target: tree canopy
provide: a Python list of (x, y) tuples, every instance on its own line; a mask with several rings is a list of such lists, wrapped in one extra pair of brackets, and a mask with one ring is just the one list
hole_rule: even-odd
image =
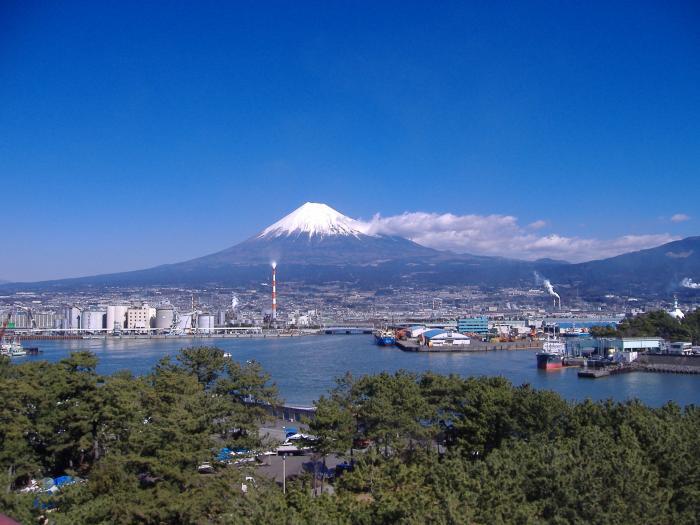
[(659, 337), (673, 341), (689, 341), (695, 344), (700, 344), (700, 308), (688, 313), (682, 320), (676, 319), (663, 310), (654, 311), (642, 314), (622, 320), (616, 327), (591, 327), (591, 334), (600, 337)]
[[(308, 475), (288, 482), (286, 495), (276, 484), (257, 475), (252, 467), (219, 467), (213, 475), (198, 474), (197, 465), (211, 460), (219, 446), (261, 447), (258, 429), (266, 417), (265, 404), (279, 402), (276, 390), (258, 364), (225, 360), (218, 348), (186, 348), (174, 359), (164, 358), (148, 375), (138, 378), (125, 371), (107, 377), (97, 374), (95, 356), (78, 352), (57, 363), (33, 362), (17, 365), (0, 360), (0, 467), (3, 478), (0, 511), (24, 523), (31, 523), (51, 505), (51, 524), (259, 524), (347, 524), (650, 523), (697, 523), (700, 519), (700, 411), (695, 406), (650, 408), (637, 401), (570, 403), (553, 392), (513, 385), (501, 377), (468, 378), (402, 371), (369, 376), (340, 378), (337, 387), (316, 402), (316, 416), (309, 424), (317, 454), (353, 457), (353, 469), (333, 481), (334, 493), (314, 497)], [(85, 478), (52, 496), (21, 493), (28, 480), (65, 474)], [(240, 488), (247, 475), (254, 475), (258, 484), (245, 493)]]

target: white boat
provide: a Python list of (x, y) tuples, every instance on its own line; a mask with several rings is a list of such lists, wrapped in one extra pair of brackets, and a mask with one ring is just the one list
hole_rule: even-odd
[(224, 358), (231, 358), (232, 356), (233, 355), (229, 352), (224, 352), (223, 355)]
[(0, 355), (3, 355), (13, 357), (18, 357), (25, 356), (26, 352), (19, 341), (15, 340), (10, 342), (0, 344)]

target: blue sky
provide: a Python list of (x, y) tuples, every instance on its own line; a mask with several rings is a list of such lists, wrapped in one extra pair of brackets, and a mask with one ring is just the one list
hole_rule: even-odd
[(700, 233), (700, 8), (696, 2), (505, 3), (357, 2), (212, 3), (108, 2), (4, 2), (0, 3), (0, 171), (4, 225), (0, 279), (30, 280), (134, 269), (203, 255), (243, 240), (306, 201), (324, 202), (353, 217), (369, 220), (379, 212), (388, 229), (439, 247), (533, 258), (545, 254), (578, 261)]

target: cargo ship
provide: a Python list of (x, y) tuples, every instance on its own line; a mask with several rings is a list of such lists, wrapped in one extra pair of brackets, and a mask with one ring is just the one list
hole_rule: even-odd
[(537, 363), (537, 368), (546, 370), (562, 368), (566, 345), (562, 342), (554, 340), (547, 340), (543, 345), (543, 351), (536, 353)]
[(377, 330), (373, 332), (375, 343), (381, 346), (390, 346), (395, 344), (396, 340), (394, 332), (389, 330)]

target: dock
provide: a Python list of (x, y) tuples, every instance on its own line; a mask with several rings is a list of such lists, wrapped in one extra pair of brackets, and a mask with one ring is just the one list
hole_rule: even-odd
[(585, 378), (598, 378), (638, 371), (640, 370), (640, 366), (633, 364), (616, 365), (592, 368), (588, 367), (584, 368), (578, 372), (578, 377)]
[(666, 373), (700, 375), (700, 356), (684, 356), (652, 354), (639, 356), (639, 359), (631, 363), (614, 365), (599, 367), (584, 367), (578, 373), (578, 377), (587, 378), (597, 378), (633, 372)]
[(434, 346), (430, 347), (419, 344), (417, 340), (397, 340), (395, 345), (403, 351), (408, 352), (437, 353), (465, 353), (508, 350), (538, 350), (542, 348), (542, 341), (522, 341), (491, 343), (471, 341), (469, 345), (452, 345)]

